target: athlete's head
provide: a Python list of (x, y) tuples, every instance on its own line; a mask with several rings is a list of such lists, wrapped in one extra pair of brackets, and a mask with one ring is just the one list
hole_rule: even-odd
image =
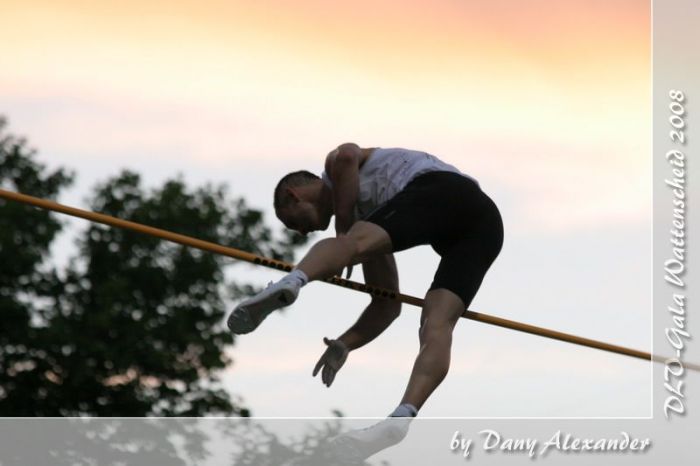
[(304, 170), (288, 173), (279, 182), (274, 191), (274, 206), (277, 217), (289, 228), (304, 234), (318, 230), (324, 230), (328, 227), (332, 213), (332, 207), (325, 202), (323, 193), (325, 186), (322, 180), (314, 174)]

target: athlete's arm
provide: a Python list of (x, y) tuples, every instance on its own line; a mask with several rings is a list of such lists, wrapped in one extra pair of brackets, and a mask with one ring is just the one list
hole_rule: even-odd
[(353, 143), (346, 143), (341, 145), (327, 156), (326, 163), (326, 171), (332, 182), (336, 235), (346, 234), (354, 222), (354, 208), (357, 201), (359, 189), (359, 168), (362, 157), (362, 151), (359, 146)]
[[(356, 349), (372, 341), (386, 329), (400, 315), (401, 305), (399, 301), (373, 296), (372, 300), (353, 326), (338, 338), (351, 350)], [(387, 254), (363, 263), (363, 270), (366, 284), (397, 291), (399, 289), (397, 269), (393, 254)]]
[[(383, 298), (373, 297), (371, 302), (354, 325), (337, 339), (333, 340), (326, 338), (322, 339), (328, 347), (315, 365), (312, 375), (316, 376), (321, 370), (323, 384), (329, 387), (333, 382), (337, 373), (346, 361), (349, 351), (356, 349), (370, 342), (385, 330), (398, 316), (400, 312), (400, 302)], [(388, 254), (363, 263), (363, 267), (367, 284), (398, 291), (398, 275), (393, 255)]]

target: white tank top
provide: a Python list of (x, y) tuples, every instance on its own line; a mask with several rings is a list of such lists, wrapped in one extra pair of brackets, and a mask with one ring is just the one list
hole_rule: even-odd
[[(455, 167), (442, 161), (429, 153), (399, 148), (377, 148), (371, 152), (369, 156), (359, 170), (359, 187), (358, 198), (355, 208), (355, 214), (357, 219), (363, 218), (375, 209), (393, 197), (400, 191), (412, 180), (422, 174), (434, 171), (444, 171), (458, 173), (478, 183), (475, 179), (461, 172)], [(324, 171), (321, 177), (325, 184), (332, 188), (332, 183), (327, 173)]]

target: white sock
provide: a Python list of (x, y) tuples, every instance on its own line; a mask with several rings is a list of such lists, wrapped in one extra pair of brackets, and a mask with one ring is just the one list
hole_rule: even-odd
[(416, 407), (411, 404), (407, 403), (403, 403), (398, 406), (388, 417), (415, 417), (418, 411)]
[(300, 269), (293, 269), (288, 275), (283, 278), (289, 280), (294, 280), (298, 281), (300, 287), (302, 287), (308, 283), (309, 279), (307, 275)]

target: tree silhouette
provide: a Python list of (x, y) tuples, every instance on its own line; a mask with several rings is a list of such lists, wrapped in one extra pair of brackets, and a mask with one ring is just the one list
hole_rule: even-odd
[[(54, 269), (44, 261), (48, 255), (51, 244), (61, 229), (61, 224), (54, 215), (0, 199), (0, 285), (0, 314), (2, 321), (0, 332), (0, 415), (31, 415), (31, 405), (47, 395), (46, 387), (52, 384), (44, 375), (47, 354), (44, 345), (44, 330), (47, 324), (45, 316), (50, 295), (60, 282)], [(65, 187), (71, 183), (72, 176), (62, 169), (48, 173), (45, 167), (34, 160), (34, 152), (27, 148), (26, 141), (5, 133), (6, 121), (0, 117), (0, 186), (40, 197), (53, 198)]]
[[(239, 418), (137, 419), (109, 419), (103, 418), (57, 419), (20, 419), (10, 424), (0, 422), (0, 464), (69, 466), (98, 464), (103, 465), (191, 465), (320, 466), (354, 466), (389, 465), (387, 461), (348, 459), (328, 448), (335, 436), (345, 430), (343, 419), (323, 420), (274, 419), (260, 420)], [(274, 432), (281, 430), (297, 432), (292, 438)]]
[[(229, 282), (224, 271), (234, 261), (132, 232), (90, 223), (77, 237), (78, 253), (62, 271), (46, 260), (61, 225), (55, 215), (33, 208), (0, 200), (0, 313), (4, 324), (0, 334), (0, 416), (158, 416), (250, 415), (222, 388), (218, 373), (231, 362), (224, 350), (233, 343), (233, 337), (223, 324), (227, 295), (253, 291), (250, 284)], [(294, 248), (304, 241), (298, 235), (275, 238), (259, 211), (249, 208), (243, 199), (230, 199), (224, 186), (207, 185), (191, 190), (181, 178), (166, 181), (159, 187), (146, 191), (138, 174), (126, 170), (98, 185), (88, 200), (91, 210), (291, 262)], [(55, 198), (72, 178), (63, 168), (49, 173), (21, 139), (4, 134), (4, 121), (0, 126), (0, 186), (40, 197)]]

